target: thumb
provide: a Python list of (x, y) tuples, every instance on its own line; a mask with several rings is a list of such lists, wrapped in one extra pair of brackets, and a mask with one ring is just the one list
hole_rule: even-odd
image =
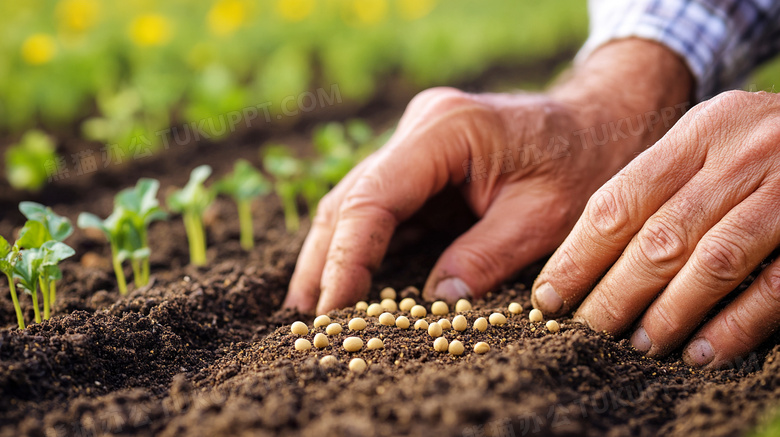
[(439, 258), (426, 282), (423, 294), (427, 300), (442, 300), (452, 303), (461, 298), (474, 299), (480, 298), (521, 269), (554, 250), (564, 239), (570, 227), (567, 211), (557, 206), (551, 196), (538, 193), (534, 195), (499, 195), (480, 221), (451, 244)]

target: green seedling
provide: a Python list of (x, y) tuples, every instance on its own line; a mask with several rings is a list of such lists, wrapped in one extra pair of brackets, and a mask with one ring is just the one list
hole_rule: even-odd
[(177, 191), (170, 195), (167, 200), (168, 207), (174, 212), (182, 213), (189, 244), (191, 264), (198, 266), (206, 265), (206, 237), (203, 225), (203, 215), (216, 196), (214, 190), (204, 186), (205, 180), (211, 175), (212, 169), (207, 165), (202, 165), (193, 169), (189, 180), (183, 189)]
[(263, 164), (266, 171), (273, 175), (275, 179), (274, 188), (281, 201), (284, 211), (286, 228), (290, 232), (296, 232), (299, 228), (299, 215), (297, 207), (297, 197), (302, 185), (300, 179), (303, 172), (303, 163), (291, 155), (286, 147), (281, 145), (274, 145), (266, 148), (264, 153)]
[(43, 319), (48, 319), (50, 314), (49, 283), (62, 277), (58, 264), (64, 259), (72, 256), (75, 252), (72, 248), (61, 242), (51, 240), (36, 248), (19, 250), (20, 257), (14, 267), (14, 276), (19, 282), (19, 286), (32, 297), (36, 323), (42, 322), (38, 299), (38, 286), (40, 285), (43, 298)]
[(16, 290), (13, 274), (19, 258), (18, 247), (13, 247), (8, 243), (6, 239), (0, 236), (0, 270), (6, 275), (9, 285), (10, 292), (16, 313), (19, 329), (24, 329), (25, 327), (24, 319), (19, 302)]
[(135, 187), (122, 190), (115, 199), (116, 205), (124, 210), (126, 223), (123, 225), (130, 227), (128, 236), (125, 240), (126, 246), (122, 249), (129, 252), (134, 274), (134, 282), (138, 288), (149, 283), (150, 269), (149, 261), (150, 251), (148, 245), (148, 227), (154, 221), (167, 219), (167, 214), (160, 207), (157, 198), (157, 194), (159, 187), (159, 181), (142, 177), (137, 183)]
[(9, 147), (5, 154), (7, 179), (12, 187), (31, 191), (37, 191), (46, 183), (49, 176), (57, 173), (57, 158), (53, 141), (45, 133), (35, 130), (27, 132), (18, 144)]
[[(101, 230), (104, 233), (110, 244), (112, 256), (112, 263), (117, 281), (120, 294), (127, 295), (127, 285), (126, 280), (122, 266), (123, 261), (128, 258), (129, 251), (128, 249), (133, 245), (129, 242), (130, 238), (128, 230), (132, 227), (127, 225), (127, 213), (122, 207), (116, 207), (111, 215), (103, 220), (93, 214), (84, 212), (79, 215), (77, 222), (78, 227), (84, 229), (92, 228)], [(141, 250), (136, 256), (141, 259), (144, 254)], [(138, 244), (140, 247), (140, 240)]]
[[(41, 242), (41, 246), (46, 241), (52, 240), (62, 242), (73, 233), (73, 226), (69, 219), (58, 215), (50, 208), (35, 202), (24, 201), (19, 204), (19, 211), (29, 220), (41, 223), (46, 230), (46, 234)], [(53, 307), (56, 297), (56, 280), (52, 280), (48, 285), (50, 306)]]
[(215, 184), (215, 188), (217, 192), (226, 194), (233, 198), (237, 205), (240, 225), (240, 240), (242, 248), (249, 251), (254, 245), (254, 240), (251, 210), (251, 203), (253, 199), (260, 196), (267, 195), (271, 190), (271, 184), (263, 175), (246, 160), (239, 160), (235, 163), (234, 171)]

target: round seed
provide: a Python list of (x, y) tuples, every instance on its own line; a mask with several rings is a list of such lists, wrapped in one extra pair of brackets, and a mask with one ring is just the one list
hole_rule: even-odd
[(314, 319), (313, 324), (315, 328), (323, 327), (328, 325), (331, 323), (331, 319), (326, 315), (321, 315)]
[(420, 319), (415, 322), (414, 327), (415, 330), (426, 330), (430, 327), (425, 319)]
[(314, 337), (313, 342), (314, 346), (321, 349), (326, 347), (329, 346), (329, 342), (328, 338), (325, 334), (321, 333), (317, 333)]
[(384, 345), (382, 340), (378, 338), (371, 338), (367, 343), (367, 349), (370, 350), (384, 349)]
[(410, 313), (413, 317), (420, 318), (425, 317), (427, 314), (427, 310), (421, 305), (415, 305), (411, 308)]
[(478, 331), (483, 332), (488, 328), (488, 321), (483, 317), (481, 317), (474, 321), (473, 328)]
[(429, 324), (428, 330), (428, 334), (432, 337), (437, 338), (435, 337), (440, 337), (442, 334), (442, 328), (440, 324), (436, 322)]
[(416, 304), (415, 300), (412, 298), (405, 298), (400, 301), (399, 305), (399, 309), (402, 311), (410, 311)]
[(468, 325), (467, 319), (462, 315), (458, 315), (453, 318), (452, 323), (452, 328), (456, 330), (457, 331), (463, 331), (467, 329)]
[(465, 348), (463, 344), (463, 343), (457, 340), (453, 340), (449, 345), (448, 349), (450, 354), (457, 356), (464, 354)]
[(541, 311), (537, 309), (532, 309), (529, 313), (529, 320), (532, 322), (541, 322), (543, 319), (543, 315)]
[(520, 304), (516, 302), (513, 302), (508, 305), (508, 311), (513, 314), (518, 315), (516, 314), (520, 314), (523, 312), (523, 308)]
[(469, 311), (473, 308), (471, 304), (468, 300), (464, 299), (460, 299), (456, 302), (455, 311), (458, 312), (462, 312)]
[(349, 352), (355, 352), (359, 350), (363, 347), (363, 342), (360, 338), (356, 337), (347, 337), (343, 342), (343, 348)]
[(431, 313), (435, 315), (444, 315), (448, 314), (449, 310), (449, 309), (446, 303), (442, 301), (437, 301), (432, 304), (431, 309)]
[(348, 367), (352, 371), (357, 373), (361, 373), (366, 370), (367, 366), (366, 361), (361, 358), (353, 358), (349, 363)]
[(331, 355), (327, 355), (323, 357), (322, 357), (319, 362), (321, 366), (326, 367), (330, 367), (336, 365), (338, 361), (337, 360), (335, 356)]
[(385, 312), (380, 315), (378, 319), (380, 323), (381, 324), (387, 326), (391, 326), (395, 325), (395, 320), (394, 316), (390, 313), (389, 312)]
[(490, 347), (487, 343), (483, 342), (478, 342), (478, 343), (474, 345), (474, 352), (478, 354), (483, 354), (487, 353), (490, 349)]
[(559, 331), (560, 330), (560, 326), (558, 322), (554, 320), (551, 320), (547, 321), (546, 326), (547, 330), (553, 333), (555, 333)]
[(368, 304), (364, 301), (359, 301), (355, 306), (356, 309), (366, 311), (368, 307)]
[(400, 316), (396, 319), (395, 323), (398, 328), (403, 329), (408, 329), (410, 325), (410, 322), (408, 318), (404, 316)]
[(337, 335), (341, 333), (342, 331), (342, 326), (338, 323), (330, 323), (326, 328), (326, 334), (329, 335)]
[(291, 326), (291, 332), (295, 335), (301, 336), (304, 335), (308, 334), (309, 330), (306, 324), (302, 322), (298, 321), (295, 321)]
[(381, 308), (385, 310), (385, 311), (389, 311), (394, 312), (398, 310), (398, 305), (395, 300), (391, 299), (383, 299), (380, 304)]
[(448, 349), (449, 344), (445, 337), (439, 337), (434, 340), (433, 346), (434, 350), (438, 352), (446, 352)]
[(380, 291), (380, 299), (388, 299), (395, 300), (397, 295), (396, 290), (391, 287), (387, 287)]
[(302, 338), (298, 338), (295, 342), (294, 345), (295, 349), (299, 351), (307, 351), (311, 349), (312, 345), (310, 341), (306, 339)]
[(503, 314), (499, 313), (494, 313), (489, 316), (489, 321), (491, 325), (503, 325), (507, 323), (507, 319)]
[(383, 311), (382, 306), (379, 304), (375, 303), (370, 305), (369, 305), (366, 311), (368, 316), (375, 317), (380, 315)]
[(348, 328), (351, 330), (356, 331), (360, 331), (364, 329), (365, 329), (367, 324), (365, 320), (361, 318), (352, 318), (348, 324)]
[(438, 321), (438, 323), (441, 327), (443, 331), (446, 331), (451, 329), (451, 323), (448, 319), (444, 318)]

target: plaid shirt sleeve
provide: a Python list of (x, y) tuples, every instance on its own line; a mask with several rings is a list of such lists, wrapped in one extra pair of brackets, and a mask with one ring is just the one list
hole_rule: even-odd
[(737, 87), (743, 82), (752, 69), (780, 52), (780, 0), (591, 0), (589, 4), (590, 24), (591, 28), (590, 35), (574, 62), (580, 62), (598, 47), (612, 40), (630, 37), (636, 37), (659, 42), (678, 54), (685, 60), (696, 80), (698, 99), (706, 99), (724, 90)]

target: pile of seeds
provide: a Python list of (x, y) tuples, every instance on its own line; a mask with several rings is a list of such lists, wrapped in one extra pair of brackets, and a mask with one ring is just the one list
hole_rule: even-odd
[[(472, 303), (462, 298), (454, 306), (456, 315), (450, 319), (450, 309), (446, 302), (440, 301), (433, 302), (430, 306), (430, 312), (413, 298), (409, 296), (396, 303), (397, 292), (389, 287), (381, 290), (379, 303), (358, 302), (354, 308), (359, 312), (365, 312), (366, 318), (354, 317), (345, 324), (349, 334), (341, 343), (341, 347), (350, 355), (366, 350), (371, 351), (380, 351), (384, 349), (386, 340), (383, 334), (363, 340), (359, 335), (371, 324), (382, 329), (392, 329), (405, 330), (411, 328), (426, 331), (432, 340), (431, 346), (436, 352), (447, 353), (454, 358), (467, 354), (466, 339), (458, 335), (470, 329), (478, 336), (478, 341), (474, 340), (474, 335), (468, 336), (474, 353), (480, 355), (488, 353), (491, 349), (489, 329), (511, 329), (508, 325), (510, 318), (523, 313), (523, 306), (513, 301), (506, 308), (495, 311), (488, 318), (480, 317), (474, 319), (471, 328), (468, 313), (472, 311)], [(331, 347), (330, 337), (339, 336), (346, 328), (325, 314), (314, 318), (312, 330), (304, 322), (296, 321), (290, 327), (290, 332), (297, 337), (294, 343), (295, 350), (305, 353), (312, 353), (312, 345), (317, 351)], [(351, 357), (347, 365), (351, 371), (360, 373), (366, 370), (369, 362), (360, 357)], [(324, 367), (333, 367), (338, 365), (340, 359), (332, 353), (320, 357), (320, 364)], [(529, 319), (532, 324), (542, 323), (544, 319), (543, 314), (537, 309), (532, 309), (529, 313)], [(545, 326), (548, 332), (555, 333), (560, 332), (560, 326), (556, 320), (548, 320)], [(429, 315), (434, 320), (427, 321)], [(338, 347), (338, 342), (332, 347)], [(415, 319), (413, 325), (411, 319)]]

